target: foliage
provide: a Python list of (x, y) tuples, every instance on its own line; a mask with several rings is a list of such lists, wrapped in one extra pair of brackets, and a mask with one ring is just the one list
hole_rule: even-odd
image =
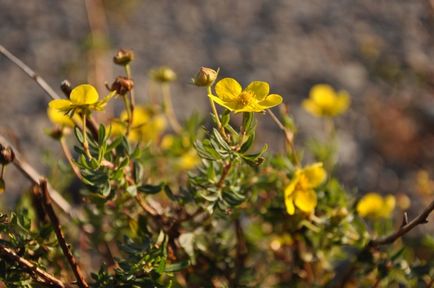
[[(211, 116), (204, 119), (195, 114), (179, 124), (172, 106), (169, 85), (177, 78), (175, 72), (167, 67), (152, 69), (151, 78), (161, 87), (161, 97), (153, 95), (154, 100), (136, 106), (130, 67), (134, 57), (130, 50), (119, 50), (114, 59), (115, 63), (124, 67), (127, 75), (116, 78), (107, 96), (100, 100), (96, 89), (89, 84), (78, 85), (67, 98), (50, 101), (48, 114), (54, 126), (51, 136), (61, 144), (70, 168), (65, 173), (73, 174), (80, 183), (80, 199), (72, 208), (74, 212), (57, 209), (65, 239), (59, 239), (54, 222), (48, 220), (45, 204), (33, 193), (12, 212), (0, 215), (0, 249), (0, 278), (7, 287), (51, 287), (46, 279), (8, 254), (7, 249), (65, 283), (72, 283), (75, 279), (58, 243), (66, 239), (85, 274), (89, 287), (349, 287), (353, 286), (417, 287), (431, 283), (434, 271), (433, 239), (428, 235), (423, 242), (409, 238), (381, 247), (372, 240), (392, 233), (399, 224), (392, 216), (397, 215), (400, 201), (391, 195), (384, 198), (377, 194), (369, 194), (360, 200), (354, 190), (344, 186), (334, 175), (337, 149), (334, 118), (348, 110), (349, 96), (345, 91), (337, 93), (328, 85), (322, 84), (313, 88), (311, 96), (303, 105), (307, 111), (317, 116), (326, 116), (324, 125), (331, 128), (326, 143), (314, 138), (299, 146), (306, 151), (295, 149), (296, 122), (283, 108), (278, 118), (269, 108), (281, 104), (282, 96), (275, 94), (269, 95), (269, 83), (253, 81), (244, 90), (235, 79), (227, 78), (217, 81), (218, 71), (202, 67), (192, 82), (206, 90), (212, 111)], [(257, 121), (255, 113), (268, 113), (284, 133), (285, 153), (272, 153), (267, 151), (268, 146), (256, 147)], [(125, 109), (105, 123), (96, 124), (92, 114), (115, 104), (120, 98)], [(72, 202), (72, 192), (66, 187), (62, 195)], [(316, 160), (307, 164), (302, 156), (310, 154)], [(2, 156), (2, 169), (11, 162)], [(40, 183), (34, 183), (33, 190), (42, 189)], [(219, 113), (216, 103), (222, 106)], [(62, 183), (62, 187), (72, 186)]]

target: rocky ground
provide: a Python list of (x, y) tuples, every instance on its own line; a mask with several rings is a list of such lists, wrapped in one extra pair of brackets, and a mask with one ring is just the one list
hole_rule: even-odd
[[(148, 70), (158, 65), (169, 65), (178, 73), (178, 83), (173, 87), (176, 110), (182, 118), (195, 110), (207, 113), (207, 100), (203, 91), (188, 84), (190, 78), (200, 66), (221, 67), (221, 75), (235, 77), (245, 84), (253, 80), (269, 81), (273, 92), (283, 95), (300, 128), (299, 142), (308, 137), (321, 137), (322, 123), (301, 110), (300, 103), (307, 95), (310, 87), (316, 83), (329, 83), (339, 89), (346, 89), (352, 96), (352, 111), (338, 120), (339, 139), (342, 150), (338, 172), (349, 187), (358, 187), (361, 193), (374, 190), (386, 193), (413, 193), (414, 172), (420, 169), (433, 169), (434, 151), (434, 3), (430, 0), (411, 1), (363, 0), (313, 0), (307, 1), (285, 0), (260, 0), (238, 1), (220, 0), (200, 1), (146, 0), (64, 1), (38, 0), (32, 1), (0, 0), (0, 35), (1, 43), (39, 73), (60, 93), (58, 87), (63, 78), (75, 83), (90, 82), (100, 87), (122, 71), (111, 65), (111, 58), (117, 48), (124, 47), (134, 49), (137, 57), (133, 68), (139, 102), (144, 102), (149, 92)], [(44, 135), (44, 129), (50, 127), (45, 112), (49, 100), (42, 90), (4, 57), (0, 57), (0, 133), (17, 143), (31, 164), (45, 172), (48, 155), (59, 155), (57, 144)], [(266, 116), (259, 116), (262, 130), (258, 135), (263, 143), (278, 138), (278, 132)], [(8, 169), (7, 176), (17, 180), (12, 186), (17, 191), (28, 188), (27, 182), (12, 169)], [(274, 143), (273, 149), (281, 149), (281, 143)]]

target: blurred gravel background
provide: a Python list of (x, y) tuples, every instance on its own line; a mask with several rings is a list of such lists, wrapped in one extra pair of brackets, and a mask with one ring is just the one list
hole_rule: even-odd
[[(139, 102), (144, 102), (150, 89), (147, 74), (150, 68), (169, 64), (178, 74), (178, 81), (173, 88), (176, 110), (182, 118), (195, 110), (207, 114), (207, 98), (201, 89), (187, 84), (200, 66), (221, 67), (221, 75), (237, 78), (245, 85), (251, 80), (262, 80), (270, 83), (272, 92), (283, 95), (300, 128), (299, 143), (307, 137), (321, 137), (324, 129), (321, 122), (300, 109), (300, 102), (306, 97), (311, 86), (316, 83), (329, 83), (338, 89), (346, 89), (352, 96), (352, 111), (338, 119), (340, 149), (338, 172), (348, 187), (358, 187), (360, 193), (375, 191), (386, 193), (402, 192), (411, 194), (414, 189), (414, 172), (426, 168), (433, 176), (434, 160), (434, 0), (328, 0), (297, 1), (293, 0), (259, 0), (237, 1), (230, 0), (192, 1), (161, 0), (155, 1), (121, 0), (56, 1), (52, 0), (0, 0), (0, 43), (14, 53), (42, 76), (60, 93), (58, 86), (63, 79), (69, 79), (73, 84), (90, 82), (102, 89), (104, 81), (110, 82), (121, 70), (110, 63), (117, 48), (132, 48), (136, 54), (133, 70)], [(49, 99), (38, 86), (5, 58), (0, 56), (0, 132), (19, 145), (30, 163), (45, 173), (47, 154), (60, 155), (56, 143), (43, 134), (44, 129), (50, 127), (45, 111)], [(258, 137), (264, 142), (274, 141), (272, 149), (281, 150), (280, 135), (267, 116), (259, 116), (262, 130)], [(6, 179), (16, 179), (12, 191), (27, 189), (28, 183), (11, 168), (7, 170)]]

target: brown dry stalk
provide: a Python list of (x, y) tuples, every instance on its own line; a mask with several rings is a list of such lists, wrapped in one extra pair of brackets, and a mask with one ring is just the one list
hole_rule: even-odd
[(370, 247), (374, 247), (393, 243), (396, 240), (406, 234), (411, 230), (418, 225), (428, 223), (428, 217), (430, 214), (434, 209), (434, 199), (418, 216), (411, 221), (412, 222), (406, 223), (404, 222), (399, 229), (395, 232), (385, 237), (378, 239), (371, 240), (368, 244)]
[(15, 262), (22, 268), (28, 272), (37, 282), (38, 278), (43, 279), (45, 285), (47, 285), (50, 287), (56, 287), (60, 288), (69, 287), (63, 283), (63, 282), (47, 272), (38, 267), (34, 264), (28, 260), (22, 257), (17, 254), (11, 249), (0, 244), (0, 253), (3, 257)]
[(33, 70), (17, 57), (14, 55), (9, 51), (2, 45), (0, 45), (0, 53), (2, 54), (12, 62), (24, 72), (40, 86), (52, 99), (61, 99), (58, 95), (45, 80), (33, 71)]
[(74, 274), (77, 281), (78, 286), (82, 288), (88, 288), (89, 286), (86, 281), (76, 259), (72, 253), (69, 245), (66, 243), (63, 232), (62, 233), (60, 222), (57, 216), (51, 203), (51, 199), (48, 190), (48, 182), (44, 179), (40, 179), (40, 183), (39, 185), (41, 189), (39, 198), (44, 208), (47, 215), (50, 220), (53, 227), (59, 244), (65, 257), (66, 257), (69, 264)]
[[(0, 145), (5, 147), (9, 147), (13, 150), (15, 157), (13, 163), (16, 168), (21, 171), (23, 175), (27, 177), (30, 181), (39, 186), (39, 179), (43, 177), (28, 163), (24, 160), (20, 153), (11, 145), (9, 141), (0, 134)], [(53, 189), (54, 188), (49, 187), (48, 189), (51, 197), (54, 203), (67, 215), (71, 218), (76, 218), (74, 217), (80, 216), (76, 210), (72, 208), (70, 204), (63, 198), (60, 193)]]

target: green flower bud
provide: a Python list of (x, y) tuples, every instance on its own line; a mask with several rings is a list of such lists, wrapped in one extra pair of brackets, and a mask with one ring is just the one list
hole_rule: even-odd
[(193, 84), (200, 87), (206, 87), (212, 85), (212, 84), (215, 80), (217, 78), (218, 72), (213, 69), (205, 67), (201, 67), (199, 71), (196, 75), (192, 80)]
[(175, 80), (176, 80), (176, 74), (171, 68), (162, 66), (164, 67), (162, 67), (154, 69), (152, 69), (150, 73), (152, 79), (158, 82), (165, 83), (171, 82)]

